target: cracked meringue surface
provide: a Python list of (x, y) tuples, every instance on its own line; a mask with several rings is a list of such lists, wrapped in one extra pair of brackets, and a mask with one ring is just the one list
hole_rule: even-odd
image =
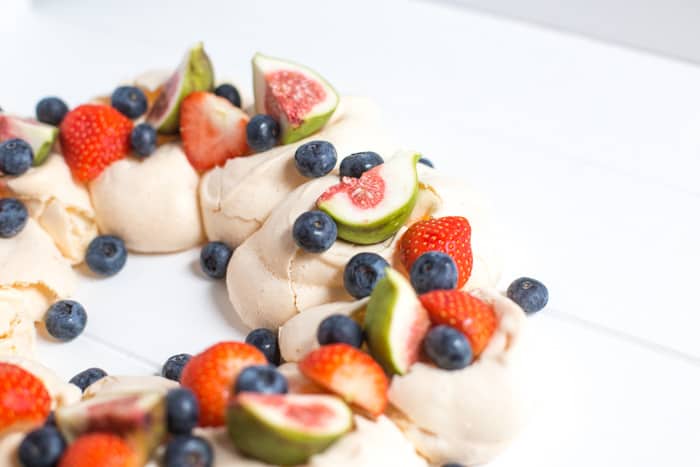
[(529, 373), (525, 358), (526, 334), (526, 320), (524, 312), (512, 301), (492, 289), (478, 289), (471, 293), (493, 305), (499, 320), (499, 325), (479, 359), (462, 370), (446, 371), (424, 363), (416, 363), (405, 376), (394, 376), (389, 391), (389, 400), (396, 411), (390, 415), (420, 453), (432, 463), (460, 462), (466, 465), (480, 464), (489, 461), (504, 449), (520, 431), (526, 421), (530, 406), (526, 380)]
[(300, 145), (313, 140), (322, 140), (331, 142), (337, 150), (338, 161), (354, 152), (372, 150), (386, 157), (393, 151), (394, 146), (383, 125), (380, 112), (376, 104), (366, 98), (352, 97), (343, 97), (331, 119), (323, 129), (310, 137), (296, 143), (277, 147), (255, 155), (231, 159), (222, 167), (214, 168), (203, 176), (200, 191), (203, 220), (208, 239), (222, 241), (232, 246), (239, 245), (261, 227), (275, 207), (296, 188), (310, 180), (298, 174), (294, 162), (294, 153)]

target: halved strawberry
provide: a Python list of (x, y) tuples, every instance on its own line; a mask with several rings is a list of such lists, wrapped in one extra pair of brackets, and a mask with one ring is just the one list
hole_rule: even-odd
[(450, 255), (457, 265), (459, 275), (458, 279), (457, 288), (461, 288), (468, 280), (471, 274), (473, 260), (471, 246), (471, 228), (467, 218), (456, 216), (440, 217), (419, 221), (410, 226), (401, 238), (398, 248), (401, 262), (408, 271), (419, 256), (429, 251), (439, 251)]
[(469, 339), (475, 358), (479, 355), (487, 345), (490, 339), (498, 325), (498, 319), (492, 305), (485, 302), (463, 291), (457, 290), (436, 290), (421, 295), (419, 299), (427, 311), (433, 324), (440, 325), (449, 325), (461, 331)]
[(114, 434), (100, 433), (91, 433), (80, 437), (68, 447), (61, 458), (58, 467), (137, 467), (139, 463), (137, 454), (124, 440)]
[(383, 413), (387, 404), (388, 378), (379, 364), (368, 354), (346, 344), (334, 344), (321, 347), (309, 353), (299, 364), (299, 370), (308, 378), (317, 384), (336, 394), (375, 417)]
[(66, 162), (75, 177), (80, 180), (86, 182), (97, 178), (108, 165), (127, 156), (130, 149), (130, 135), (134, 123), (111, 106), (92, 104), (86, 104), (78, 107), (68, 113), (60, 124), (60, 136), (61, 148)]
[(226, 408), (231, 395), (231, 390), (238, 375), (245, 367), (256, 365), (263, 365), (267, 363), (266, 357), (254, 346), (239, 342), (221, 342), (192, 357), (183, 369), (181, 377), (181, 385), (192, 390), (198, 400), (200, 407), (200, 426), (224, 426)]
[(248, 152), (246, 129), (249, 118), (243, 111), (236, 107), (227, 99), (208, 92), (194, 92), (184, 99), (181, 107), (180, 122), (180, 132), (185, 152), (192, 166), (199, 171), (205, 171), (224, 163), (227, 159), (244, 155)]
[(31, 373), (16, 365), (8, 363), (0, 362), (0, 438), (4, 431), (29, 428), (40, 425), (44, 422), (50, 412), (51, 398), (43, 382)]

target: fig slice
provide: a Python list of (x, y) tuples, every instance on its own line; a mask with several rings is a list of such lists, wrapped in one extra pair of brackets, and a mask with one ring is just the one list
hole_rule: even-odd
[(8, 115), (0, 112), (0, 142), (14, 138), (18, 138), (24, 140), (32, 147), (34, 154), (33, 166), (41, 165), (46, 159), (50, 153), (59, 131), (56, 127), (36, 121), (36, 120)]

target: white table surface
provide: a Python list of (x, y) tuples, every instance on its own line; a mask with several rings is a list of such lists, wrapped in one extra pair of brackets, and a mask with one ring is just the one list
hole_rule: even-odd
[[(501, 222), (507, 263), (503, 284), (520, 275), (533, 275), (548, 284), (552, 298), (548, 309), (532, 319), (530, 326), (538, 341), (538, 411), (523, 436), (493, 466), (700, 465), (700, 352), (697, 265), (700, 255), (700, 68), (690, 65), (435, 3), (399, 1), (309, 2), (140, 2), (36, 1), (33, 6), (14, 0), (5, 1), (0, 19), (0, 106), (16, 112), (31, 112), (39, 97), (56, 93), (74, 105), (98, 93), (110, 91), (118, 80), (149, 68), (174, 67), (187, 45), (202, 38), (219, 72), (250, 87), (249, 59), (255, 51), (289, 57), (318, 69), (343, 93), (372, 96), (385, 108), (388, 123), (407, 146), (420, 149), (440, 167), (460, 176), (489, 197)], [(123, 274), (108, 280), (83, 279), (78, 296), (90, 313), (89, 330), (75, 342), (63, 345), (41, 342), (41, 358), (67, 378), (87, 366), (98, 365), (112, 373), (151, 374), (172, 353), (198, 351), (216, 340), (242, 337), (244, 329), (228, 319), (225, 286), (204, 279), (196, 269), (197, 251), (167, 256), (131, 256)]]

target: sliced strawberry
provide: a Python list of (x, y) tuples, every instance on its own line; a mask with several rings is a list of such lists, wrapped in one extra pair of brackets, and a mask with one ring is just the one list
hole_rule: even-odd
[(267, 363), (266, 357), (254, 346), (238, 342), (221, 342), (207, 349), (203, 352), (191, 358), (183, 370), (181, 377), (181, 385), (193, 391), (200, 404), (200, 426), (222, 426), (225, 422), (225, 411), (231, 395), (231, 390), (238, 375), (244, 368), (253, 365), (262, 365)]
[(334, 344), (324, 346), (309, 353), (299, 364), (299, 370), (308, 378), (317, 384), (336, 394), (375, 417), (383, 413), (387, 404), (388, 379), (381, 367), (370, 355), (346, 344)]
[(104, 433), (93, 433), (81, 436), (74, 442), (70, 445), (61, 458), (58, 467), (137, 467), (139, 463), (137, 454), (125, 441), (116, 435)]
[(61, 147), (64, 157), (74, 176), (81, 181), (89, 181), (98, 177), (107, 166), (116, 161), (126, 157), (130, 149), (130, 134), (133, 127), (133, 122), (113, 108), (105, 105), (87, 104), (78, 107), (68, 113), (60, 124), (60, 137)]
[(180, 131), (185, 152), (192, 166), (200, 171), (206, 171), (218, 165), (222, 165), (227, 159), (244, 155), (248, 152), (246, 129), (249, 118), (243, 111), (233, 105), (226, 99), (207, 92), (194, 92), (184, 99), (181, 107), (180, 122)]
[(51, 398), (43, 382), (31, 373), (14, 364), (0, 362), (0, 438), (4, 431), (8, 430), (29, 428), (42, 424), (50, 413)]
[(498, 325), (498, 319), (492, 305), (485, 302), (463, 291), (457, 290), (436, 290), (424, 294), (419, 297), (421, 302), (427, 311), (433, 324), (440, 325), (449, 325), (461, 331), (469, 339), (475, 358), (479, 355), (487, 345), (490, 339)]
[(415, 261), (423, 254), (430, 251), (439, 251), (450, 255), (457, 265), (459, 275), (458, 279), (457, 288), (463, 287), (470, 277), (473, 263), (473, 259), (471, 247), (471, 228), (467, 218), (456, 216), (434, 218), (420, 221), (410, 226), (401, 238), (398, 249), (401, 261), (405, 268), (409, 271)]

